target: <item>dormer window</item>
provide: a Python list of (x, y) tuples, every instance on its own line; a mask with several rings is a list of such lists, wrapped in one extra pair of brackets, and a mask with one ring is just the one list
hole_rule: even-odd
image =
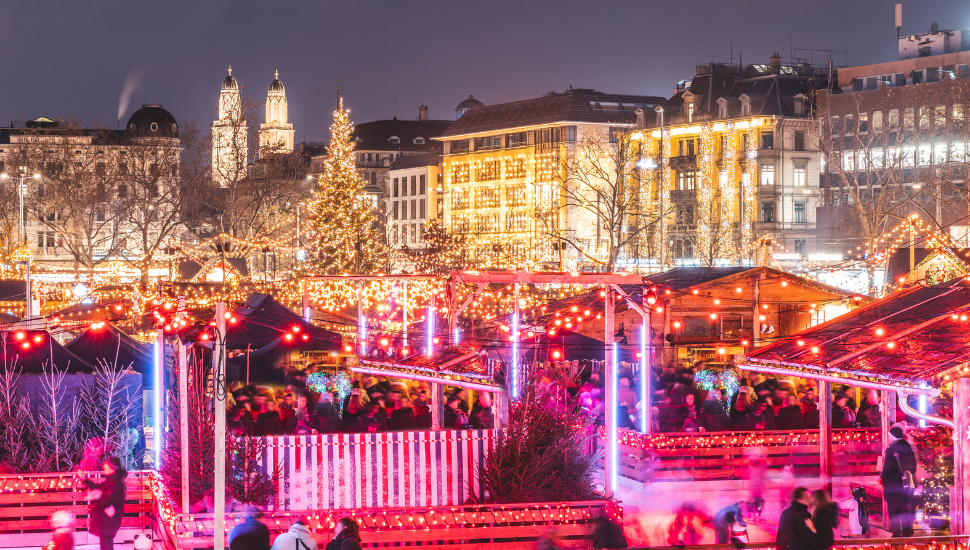
[(796, 116), (804, 116), (806, 113), (806, 96), (803, 94), (797, 94), (794, 99), (794, 107), (793, 111)]
[(421, 137), (416, 137), (415, 139), (414, 137), (413, 143), (417, 145), (421, 145), (425, 144), (425, 138)]
[(687, 112), (688, 122), (693, 122), (694, 110), (694, 104), (695, 103), (691, 102), (687, 104)]
[(388, 142), (394, 144), (400, 144), (401, 140), (398, 136), (390, 136), (392, 137), (388, 138)]
[(751, 102), (750, 98), (745, 95), (740, 96), (741, 104), (741, 117), (751, 116)]
[(718, 118), (723, 119), (728, 118), (728, 107), (727, 100), (723, 98), (717, 99), (718, 107)]

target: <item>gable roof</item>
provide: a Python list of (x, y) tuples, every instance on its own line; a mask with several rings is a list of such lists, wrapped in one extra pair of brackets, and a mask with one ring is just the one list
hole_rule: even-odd
[(970, 357), (970, 285), (962, 278), (930, 287), (914, 285), (788, 338), (750, 352), (746, 359), (754, 366), (766, 366), (800, 376), (834, 376), (846, 379), (847, 384), (854, 380), (900, 386), (914, 386), (928, 382), (937, 386), (944, 376), (956, 377)]
[[(355, 126), (352, 136), (356, 141), (356, 151), (411, 151), (420, 152), (440, 149), (441, 145), (436, 143), (432, 139), (442, 135), (452, 123), (451, 121), (433, 120), (381, 120), (359, 124)], [(415, 143), (415, 138), (423, 138), (424, 143)], [(398, 142), (392, 142), (391, 137), (398, 137)]]
[(636, 108), (642, 108), (646, 113), (665, 101), (664, 97), (610, 94), (589, 89), (570, 89), (563, 93), (551, 92), (538, 98), (472, 108), (451, 125), (442, 136), (444, 138), (497, 130), (503, 130), (547, 124), (574, 122), (631, 124), (636, 122)]

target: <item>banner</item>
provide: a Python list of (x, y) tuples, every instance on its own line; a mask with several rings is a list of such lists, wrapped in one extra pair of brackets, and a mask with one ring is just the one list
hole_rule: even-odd
[(267, 447), (262, 463), (263, 472), (272, 472), (274, 464), (280, 471), (277, 495), (270, 509), (288, 511), (463, 505), (471, 494), (479, 494), (478, 468), (486, 453), (492, 449), (497, 435), (495, 430), (469, 430), (465, 431), (440, 431), (331, 434), (264, 437)]

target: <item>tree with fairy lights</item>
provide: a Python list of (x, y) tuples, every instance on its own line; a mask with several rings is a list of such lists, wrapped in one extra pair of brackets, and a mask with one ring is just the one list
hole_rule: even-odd
[(376, 205), (364, 192), (365, 183), (355, 166), (355, 143), (352, 137), (354, 126), (341, 98), (334, 116), (324, 169), (310, 206), (311, 236), (311, 261), (315, 264), (317, 273), (326, 274), (357, 273), (370, 273), (384, 269), (387, 256), (383, 235), (375, 211)]

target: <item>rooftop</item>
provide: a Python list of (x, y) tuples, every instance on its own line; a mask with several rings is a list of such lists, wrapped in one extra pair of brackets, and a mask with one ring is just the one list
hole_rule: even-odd
[(645, 111), (651, 111), (657, 105), (665, 101), (663, 97), (614, 94), (609, 94), (591, 89), (575, 89), (571, 88), (562, 93), (552, 92), (537, 98), (501, 104), (476, 107), (470, 109), (449, 127), (441, 137), (447, 138), (478, 133), (558, 123), (574, 122), (632, 124), (636, 122), (636, 109), (641, 108)]
[(406, 120), (392, 119), (362, 123), (355, 126), (353, 136), (357, 141), (356, 150), (361, 151), (427, 151), (437, 145), (431, 139), (443, 134), (453, 122), (440, 120)]

